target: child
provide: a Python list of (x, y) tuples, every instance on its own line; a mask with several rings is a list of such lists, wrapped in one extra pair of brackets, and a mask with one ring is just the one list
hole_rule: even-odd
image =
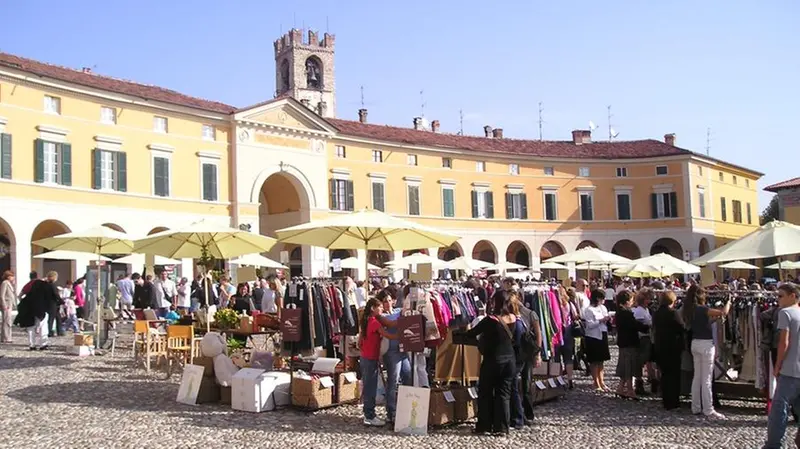
[(377, 319), (383, 312), (383, 305), (377, 298), (372, 298), (367, 301), (360, 325), (361, 337), (361, 358), (360, 362), (363, 386), (363, 402), (364, 424), (370, 426), (382, 426), (386, 423), (376, 416), (375, 410), (379, 373), (379, 364), (381, 337), (395, 340), (396, 336), (387, 334)]
[(66, 297), (64, 301), (63, 309), (65, 318), (64, 325), (65, 328), (70, 329), (75, 333), (80, 332), (78, 322), (77, 312), (77, 308), (74, 299), (71, 297)]

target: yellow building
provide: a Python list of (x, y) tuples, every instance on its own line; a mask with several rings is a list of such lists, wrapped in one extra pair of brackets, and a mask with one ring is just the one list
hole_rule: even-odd
[[(538, 141), (507, 138), (501, 129), (484, 128), (479, 136), (461, 136), (440, 132), (439, 121), (410, 116), (410, 128), (369, 124), (366, 110), (358, 110), (358, 121), (335, 118), (334, 38), (293, 30), (275, 42), (277, 99), (241, 109), (181, 95), (175, 92), (42, 64), (8, 55), (0, 55), (0, 116), (13, 143), (7, 159), (4, 145), (3, 169), (10, 166), (10, 177), (0, 179), (0, 219), (11, 252), (5, 263), (23, 274), (31, 265), (31, 240), (57, 231), (110, 223), (136, 236), (157, 227), (174, 227), (204, 216), (271, 236), (276, 229), (366, 207), (379, 209), (463, 236), (452, 248), (429, 249), (444, 258), (467, 255), (490, 261), (508, 260), (534, 266), (548, 257), (589, 245), (634, 258), (663, 250), (683, 259), (695, 257), (753, 229), (758, 224), (757, 183), (760, 173), (682, 149), (670, 133), (661, 140), (593, 142), (590, 130), (576, 130), (564, 141)], [(346, 255), (317, 248), (276, 246), (270, 254), (275, 258), (288, 258), (293, 270), (312, 277), (328, 271), (330, 258)], [(71, 185), (65, 185), (47, 168), (37, 172), (37, 159), (53, 167), (52, 145), (43, 160), (36, 139), (54, 138), (41, 126), (66, 130), (59, 142), (72, 144)], [(401, 254), (366, 254), (354, 251), (348, 253), (380, 263)], [(118, 189), (120, 176), (103, 177), (123, 164), (126, 168), (127, 188)], [(104, 107), (114, 107), (116, 124), (107, 123)], [(169, 195), (163, 193), (165, 172), (169, 179)], [(169, 160), (168, 169), (155, 159), (164, 156)], [(52, 110), (52, 97), (58, 98), (58, 112)], [(204, 191), (215, 190), (216, 198), (205, 195)]]

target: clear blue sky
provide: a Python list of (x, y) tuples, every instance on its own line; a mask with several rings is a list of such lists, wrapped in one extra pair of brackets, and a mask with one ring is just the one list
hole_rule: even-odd
[[(660, 138), (667, 132), (676, 132), (679, 146), (705, 152), (707, 127), (712, 128), (711, 155), (767, 173), (759, 186), (798, 176), (800, 117), (800, 2), (789, 0), (762, 1), (542, 1), (490, 2), (470, 0), (437, 0), (432, 2), (346, 1), (87, 1), (73, 2), (0, 0), (3, 15), (0, 38), (1, 51), (72, 67), (95, 66), (95, 72), (176, 89), (185, 93), (243, 106), (271, 98), (275, 89), (273, 41), (292, 26), (328, 30), (336, 35), (337, 116), (354, 119), (360, 104), (360, 86), (364, 86), (370, 122), (409, 126), (422, 107), (419, 92), (424, 88), (427, 118), (441, 120), (443, 131), (458, 132), (460, 108), (464, 110), (466, 134), (480, 134), (485, 123), (504, 128), (507, 137), (538, 137), (538, 102), (543, 101), (546, 139), (568, 139), (573, 128), (585, 128), (591, 119), (600, 126), (597, 138), (606, 133), (606, 105), (612, 105), (613, 124), (621, 139)], [(765, 207), (771, 195), (762, 193), (760, 207)]]

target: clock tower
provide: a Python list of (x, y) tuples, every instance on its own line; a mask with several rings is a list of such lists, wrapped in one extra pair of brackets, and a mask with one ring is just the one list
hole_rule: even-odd
[(274, 42), (276, 77), (276, 97), (287, 95), (294, 98), (323, 117), (335, 117), (334, 36), (325, 32), (321, 40), (317, 32), (309, 30), (305, 39), (302, 30), (293, 29)]

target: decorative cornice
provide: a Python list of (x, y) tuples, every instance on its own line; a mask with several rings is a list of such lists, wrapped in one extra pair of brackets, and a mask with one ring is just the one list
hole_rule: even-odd
[(94, 135), (94, 140), (98, 142), (107, 143), (117, 145), (121, 145), (123, 142), (123, 138), (119, 137), (110, 136), (96, 135), (95, 137)]
[(174, 147), (169, 145), (156, 143), (152, 143), (148, 145), (148, 147), (151, 151), (156, 151), (169, 153), (173, 153), (175, 149)]
[(201, 158), (212, 159), (221, 159), (221, 155), (219, 152), (211, 151), (197, 151), (196, 155)]
[(67, 129), (58, 127), (50, 125), (39, 125), (35, 128), (40, 132), (43, 132), (62, 135), (66, 136), (70, 131)]

